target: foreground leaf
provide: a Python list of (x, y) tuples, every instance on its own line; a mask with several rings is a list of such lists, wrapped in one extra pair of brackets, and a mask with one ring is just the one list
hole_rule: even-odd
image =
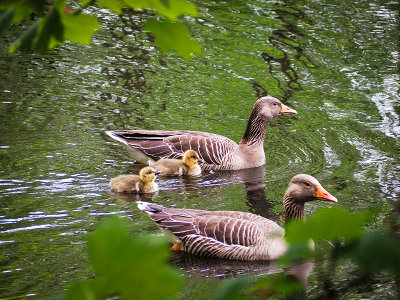
[(132, 239), (126, 221), (114, 216), (104, 220), (95, 232), (88, 235), (88, 249), (90, 262), (97, 275), (95, 279), (80, 282), (70, 287), (66, 295), (68, 299), (97, 299), (108, 298), (105, 296), (118, 295), (122, 299), (163, 299), (175, 297), (181, 286), (182, 280), (179, 272), (167, 264), (170, 251), (167, 246), (167, 240), (162, 237), (142, 236)]
[(340, 239), (351, 240), (360, 236), (363, 232), (363, 226), (369, 217), (369, 215), (365, 213), (352, 214), (339, 207), (335, 207), (331, 208), (321, 209), (315, 212), (316, 213), (304, 222), (295, 222), (288, 224), (286, 231), (287, 235), (286, 237), (288, 242), (293, 244), (300, 243), (307, 243), (311, 239), (315, 241), (326, 239), (335, 241)]
[(0, 19), (0, 35), (1, 35), (11, 26), (13, 17), (15, 12), (15, 7), (11, 7), (6, 11), (1, 14)]
[(183, 24), (179, 23), (174, 23), (166, 21), (160, 22), (153, 20), (147, 20), (144, 26), (144, 29), (150, 31), (153, 35), (157, 44), (161, 51), (166, 52), (172, 49), (174, 49), (178, 54), (187, 59), (191, 58), (194, 53), (201, 53), (201, 47), (199, 43), (194, 39), (190, 36), (190, 34)]
[(66, 14), (62, 14), (62, 23), (64, 27), (64, 39), (67, 40), (88, 45), (90, 44), (92, 37), (96, 29), (100, 27), (96, 17), (88, 15), (82, 14), (76, 15)]
[(359, 241), (355, 247), (352, 254), (355, 260), (363, 271), (372, 273), (382, 271), (388, 271), (398, 275), (400, 272), (400, 237), (392, 234), (372, 232), (363, 236)]
[(227, 280), (223, 282), (220, 283), (218, 287), (215, 294), (214, 300), (232, 300), (247, 299), (249, 298), (244, 298), (240, 293), (245, 289), (249, 287), (252, 282), (254, 282), (253, 277), (247, 276), (243, 277)]
[(153, 9), (159, 14), (164, 16), (174, 22), (179, 16), (186, 15), (190, 15), (196, 17), (199, 15), (194, 4), (185, 0), (163, 0), (165, 1), (159, 0), (125, 0), (128, 6), (134, 9)]

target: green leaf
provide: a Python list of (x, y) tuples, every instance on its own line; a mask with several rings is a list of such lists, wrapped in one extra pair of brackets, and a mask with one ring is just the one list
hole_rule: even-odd
[(1, 14), (0, 19), (0, 35), (1, 35), (11, 26), (13, 17), (15, 12), (15, 7), (12, 7), (10, 8)]
[(121, 14), (123, 8), (126, 6), (124, 1), (122, 0), (96, 0), (96, 1), (99, 5), (109, 9), (118, 14)]
[(63, 43), (63, 27), (61, 23), (61, 20), (59, 12), (57, 9), (52, 9), (46, 18), (42, 19), (39, 25), (38, 33), (34, 41), (35, 47), (40, 53), (43, 53), (59, 44)]
[(92, 295), (100, 293), (108, 295), (117, 294), (126, 299), (163, 299), (175, 296), (182, 284), (182, 279), (179, 272), (168, 265), (167, 261), (171, 251), (167, 248), (167, 240), (163, 237), (138, 236), (133, 239), (129, 236), (129, 230), (126, 221), (117, 217), (111, 217), (104, 220), (95, 232), (88, 235), (88, 244), (89, 258), (92, 265), (98, 276), (96, 280), (103, 282), (102, 289), (97, 289), (93, 283), (87, 284), (77, 288), (77, 292)]
[(84, 44), (89, 45), (91, 41), (93, 35), (96, 29), (100, 28), (99, 24), (96, 17), (84, 14), (74, 15), (63, 13), (61, 21), (64, 27), (64, 39), (70, 41)]
[(360, 236), (363, 232), (363, 226), (369, 216), (367, 213), (352, 214), (339, 207), (333, 207), (331, 208), (321, 209), (315, 212), (316, 213), (304, 222), (294, 222), (289, 224), (286, 228), (286, 238), (289, 243), (307, 243), (311, 239), (315, 241), (324, 239), (333, 240), (338, 240), (342, 239), (351, 240)]
[(388, 271), (398, 275), (400, 274), (400, 236), (383, 233), (372, 232), (363, 236), (359, 241), (355, 247), (352, 254), (355, 260), (363, 271), (372, 273), (382, 271)]
[(15, 41), (11, 44), (8, 50), (9, 55), (10, 54), (14, 53), (17, 49), (21, 49), (23, 51), (28, 51), (32, 49), (33, 47), (33, 40), (35, 39), (36, 35), (41, 19), (39, 19), (25, 32)]
[(127, 5), (131, 8), (136, 9), (154, 9), (157, 13), (162, 15), (171, 20), (171, 21), (175, 21), (179, 16), (186, 15), (190, 15), (196, 17), (198, 16), (198, 12), (194, 4), (185, 0), (167, 0), (169, 1), (163, 0), (126, 0)]
[(213, 299), (216, 300), (234, 300), (243, 299), (245, 298), (239, 294), (253, 282), (253, 278), (249, 276), (244, 276), (246, 277), (242, 277), (234, 279), (227, 280), (218, 285), (215, 295)]
[(78, 2), (79, 2), (81, 6), (85, 6), (89, 4), (91, 1), (92, 0), (78, 0)]
[(288, 249), (283, 256), (279, 258), (279, 263), (283, 265), (289, 265), (293, 262), (301, 260), (308, 259), (312, 258), (314, 255), (313, 247), (310, 245), (313, 244), (311, 240), (307, 243), (294, 244), (290, 244)]
[(98, 279), (90, 279), (85, 281), (73, 283), (67, 290), (65, 295), (65, 299), (69, 299), (73, 300), (82, 299), (92, 300), (103, 299), (112, 292), (110, 288), (111, 284), (105, 280), (97, 278)]
[(144, 29), (150, 31), (153, 35), (157, 44), (161, 51), (166, 52), (172, 49), (174, 49), (178, 54), (187, 59), (191, 58), (194, 53), (201, 53), (201, 47), (199, 43), (194, 39), (190, 35), (188, 31), (183, 24), (179, 23), (174, 23), (166, 21), (162, 22), (158, 22), (154, 20), (147, 20), (144, 26)]
[(250, 291), (253, 294), (262, 294), (264, 299), (270, 299), (273, 294), (275, 299), (302, 299), (304, 298), (291, 297), (294, 293), (298, 293), (299, 291), (303, 291), (303, 288), (300, 279), (295, 276), (288, 274), (275, 274), (265, 278), (259, 280), (251, 287)]

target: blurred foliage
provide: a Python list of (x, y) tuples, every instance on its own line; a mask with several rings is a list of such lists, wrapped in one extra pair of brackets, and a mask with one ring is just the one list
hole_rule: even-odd
[[(330, 295), (344, 293), (359, 285), (365, 284), (365, 280), (377, 272), (388, 272), (398, 276), (400, 272), (400, 238), (396, 233), (368, 232), (363, 228), (369, 217), (367, 213), (352, 214), (338, 207), (318, 210), (314, 215), (304, 222), (293, 222), (288, 224), (287, 239), (290, 250), (278, 261), (283, 271), (279, 273), (255, 277), (250, 275), (224, 281), (219, 284), (213, 299), (220, 300), (270, 298), (297, 297), (304, 298), (306, 294), (305, 281), (308, 274), (302, 279), (289, 269), (310, 259), (324, 257), (329, 260), (329, 282), (334, 278), (334, 273), (340, 269), (339, 257), (346, 263), (345, 258), (350, 258), (358, 270), (359, 277), (345, 286), (335, 288), (334, 284), (324, 282), (319, 299)], [(168, 264), (169, 251), (166, 240), (160, 237), (142, 236), (131, 238), (127, 223), (124, 219), (114, 216), (104, 220), (95, 232), (88, 235), (88, 249), (90, 262), (97, 276), (92, 279), (76, 283), (69, 287), (65, 295), (65, 299), (99, 299), (111, 296), (117, 296), (122, 299), (171, 299), (178, 298), (182, 282), (182, 275)], [(317, 242), (329, 240), (331, 251), (310, 248), (311, 239)], [(329, 285), (329, 292), (324, 290)]]
[(169, 252), (166, 239), (162, 237), (146, 236), (130, 237), (129, 229), (125, 220), (114, 216), (104, 220), (93, 233), (88, 235), (87, 242), (90, 263), (96, 273), (96, 278), (73, 284), (66, 292), (66, 299), (101, 299), (111, 296), (116, 295), (123, 299), (173, 299), (180, 290), (182, 283), (182, 277), (179, 272), (167, 264)]
[(80, 5), (78, 8), (72, 9), (66, 4), (66, 0), (56, 0), (52, 1), (44, 0), (29, 1), (21, 0), (8, 0), (0, 2), (0, 8), (3, 12), (0, 16), (0, 34), (4, 33), (11, 25), (32, 19), (33, 23), (10, 45), (8, 52), (13, 53), (18, 49), (25, 51), (35, 50), (41, 53), (53, 48), (67, 40), (73, 42), (89, 45), (95, 31), (101, 27), (95, 16), (84, 14), (83, 10), (89, 6), (96, 5), (109, 9), (118, 14), (122, 14), (124, 9), (147, 10), (154, 12), (156, 17), (147, 21), (144, 28), (152, 33), (159, 48), (164, 51), (174, 50), (187, 60), (195, 53), (201, 53), (201, 48), (199, 42), (192, 38), (184, 25), (177, 20), (180, 16), (187, 15), (197, 17), (198, 13), (193, 3), (183, 0), (98, 0), (94, 1), (82, 0), (78, 1)]

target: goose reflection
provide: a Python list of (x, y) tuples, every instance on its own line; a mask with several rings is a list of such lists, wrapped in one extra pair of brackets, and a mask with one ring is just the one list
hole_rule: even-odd
[[(314, 267), (313, 261), (303, 261), (295, 262), (291, 265), (283, 269), (276, 261), (234, 261), (225, 259), (211, 258), (206, 258), (178, 251), (172, 251), (170, 263), (182, 271), (187, 276), (193, 278), (204, 278), (229, 279), (245, 275), (256, 275), (258, 279), (268, 278), (268, 276), (274, 276), (279, 275), (283, 276), (287, 279), (292, 280), (298, 283), (300, 288), (294, 291), (290, 294), (286, 295), (285, 299), (306, 299), (307, 286), (308, 278)], [(268, 298), (273, 295), (273, 291), (269, 289), (265, 295), (266, 291), (260, 289), (257, 293), (263, 296), (263, 298)]]

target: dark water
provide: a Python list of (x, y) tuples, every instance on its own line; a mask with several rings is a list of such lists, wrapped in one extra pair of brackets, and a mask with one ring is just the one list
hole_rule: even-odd
[[(257, 1), (204, 2), (196, 4), (202, 16), (198, 19), (185, 18), (184, 22), (203, 46), (203, 53), (187, 62), (173, 53), (162, 54), (154, 48), (148, 35), (140, 30), (146, 15), (127, 13), (120, 18), (105, 10), (91, 10), (102, 20), (103, 30), (97, 33), (91, 46), (68, 44), (45, 56), (19, 53), (12, 57), (1, 54), (0, 67), (0, 297), (13, 299), (28, 296), (42, 298), (53, 294), (73, 281), (91, 276), (85, 250), (85, 236), (105, 216), (118, 213), (131, 219), (132, 232), (157, 232), (157, 227), (131, 203), (137, 196), (117, 196), (109, 194), (108, 183), (110, 177), (138, 169), (125, 150), (103, 133), (110, 129), (188, 129), (218, 133), (239, 141), (243, 133), (254, 101), (262, 95), (271, 94), (298, 111), (298, 115), (277, 117), (269, 124), (265, 145), (267, 160), (266, 167), (238, 172), (205, 173), (201, 178), (159, 180), (160, 193), (151, 200), (165, 205), (190, 208), (251, 211), (281, 222), (283, 192), (290, 178), (297, 173), (311, 173), (339, 200), (338, 204), (352, 211), (375, 210), (370, 228), (382, 228), (393, 201), (399, 201), (400, 187), (399, 139), (400, 133), (399, 54), (398, 1), (314, 1), (303, 4), (293, 1)], [(208, 262), (189, 257), (174, 257), (172, 261), (188, 275), (183, 294), (186, 299), (205, 299), (212, 293), (218, 278), (253, 272), (276, 272), (270, 263), (256, 266), (231, 262)], [(392, 297), (391, 285), (384, 285), (368, 298)], [(318, 279), (312, 272), (308, 281), (310, 295), (317, 294)], [(20, 28), (15, 28), (0, 43), (2, 53)], [(306, 209), (309, 214), (327, 203), (311, 203)]]

